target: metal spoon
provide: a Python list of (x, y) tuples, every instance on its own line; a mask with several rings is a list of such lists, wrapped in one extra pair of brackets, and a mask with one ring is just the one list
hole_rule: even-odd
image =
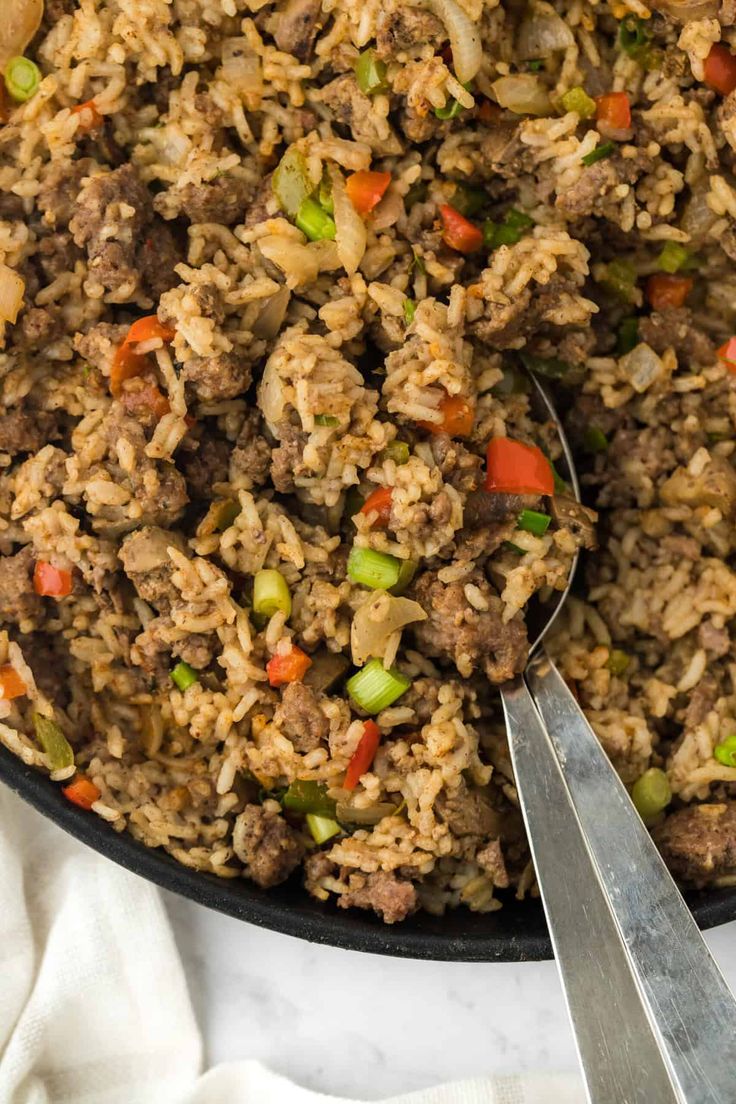
[[(536, 632), (526, 673), (500, 687), (517, 790), (589, 1098), (593, 1104), (722, 1104), (736, 1097), (736, 1085), (729, 1048), (736, 1035), (736, 1004), (644, 825), (578, 705), (543, 648), (543, 640), (569, 592), (578, 558), (574, 557), (566, 587), (546, 616), (537, 610)], [(570, 484), (579, 499), (579, 487), (572, 455), (562, 426), (545, 388), (533, 377), (535, 386), (559, 435)]]

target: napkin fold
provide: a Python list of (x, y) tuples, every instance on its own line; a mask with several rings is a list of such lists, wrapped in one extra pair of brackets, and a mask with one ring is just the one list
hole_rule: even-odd
[[(0, 1103), (7, 1104), (354, 1104), (358, 1103), (300, 1088), (254, 1061), (221, 1064), (201, 1076), (202, 1042), (190, 1002), (183, 968), (158, 889), (79, 843), (27, 806), (6, 788), (0, 787)], [(382, 1104), (584, 1104), (583, 1088), (574, 1078), (541, 1076), (472, 1080), (393, 1097)]]

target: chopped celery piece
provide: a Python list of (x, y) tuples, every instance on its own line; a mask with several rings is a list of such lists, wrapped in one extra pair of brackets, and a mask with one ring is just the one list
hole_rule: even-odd
[(631, 794), (634, 805), (645, 824), (651, 823), (665, 808), (671, 800), (672, 794), (666, 774), (660, 768), (648, 768), (633, 785)]
[(637, 317), (634, 316), (622, 319), (618, 330), (616, 351), (620, 356), (633, 350), (638, 343), (638, 326), (639, 322)]
[(410, 298), (406, 298), (404, 301), (403, 308), (404, 317), (407, 325), (411, 325), (414, 320), (416, 312), (416, 301)]
[(687, 266), (691, 256), (689, 251), (683, 246), (676, 242), (668, 241), (663, 247), (657, 261), (658, 268), (663, 271), (670, 274), (674, 274), (683, 269)]
[(397, 596), (403, 594), (415, 576), (418, 566), (417, 562), (412, 560), (403, 560), (400, 567), (398, 579), (396, 583), (391, 589), (391, 593)]
[(199, 680), (198, 674), (190, 665), (181, 660), (171, 671), (171, 677), (175, 684), (182, 692)]
[(623, 301), (630, 302), (634, 301), (636, 290), (637, 270), (633, 262), (623, 259), (616, 259), (608, 264), (603, 282), (607, 289)]
[(353, 546), (348, 557), (347, 568), (348, 576), (354, 582), (375, 589), (382, 589), (389, 590), (399, 582), (402, 561), (393, 556), (367, 548), (361, 548)]
[(630, 656), (624, 651), (617, 649), (611, 649), (608, 660), (606, 664), (611, 673), (617, 676), (623, 676), (628, 668), (630, 663)]
[(317, 844), (321, 844), (333, 837), (341, 832), (341, 826), (333, 819), (312, 813), (306, 813), (306, 824), (313, 838)]
[[(24, 102), (30, 99), (37, 91), (41, 80), (41, 74), (37, 65), (27, 57), (18, 56), (10, 59), (4, 69), (4, 75), (5, 85), (11, 97), (18, 102)], [(12, 27), (12, 17), (10, 21)]]
[(411, 686), (411, 680), (393, 668), (385, 669), (379, 659), (371, 659), (367, 664), (347, 681), (346, 687), (350, 696), (359, 707), (371, 714), (376, 714), (389, 706), (401, 696)]
[(398, 465), (402, 465), (408, 462), (410, 455), (410, 451), (408, 443), (398, 440), (393, 440), (383, 449), (380, 455), (381, 460), (392, 460)]
[(577, 86), (565, 92), (561, 98), (562, 105), (567, 112), (574, 112), (578, 114), (580, 118), (585, 119), (591, 118), (595, 115), (596, 109), (596, 104), (594, 99), (588, 95), (581, 86)]
[(387, 67), (385, 62), (376, 56), (375, 51), (369, 47), (360, 54), (355, 66), (355, 75), (360, 90), (367, 95), (373, 95), (389, 91), (390, 86), (386, 80), (387, 72)]
[(736, 733), (729, 736), (722, 742), (715, 746), (713, 753), (715, 759), (723, 765), (731, 767), (736, 767)]
[(595, 426), (591, 426), (585, 429), (583, 437), (583, 446), (586, 452), (593, 454), (603, 452), (607, 450), (609, 442), (602, 430)]
[(48, 758), (50, 770), (55, 771), (67, 768), (74, 765), (74, 753), (72, 748), (58, 724), (52, 719), (37, 713), (33, 713), (33, 720), (36, 736)]
[(316, 200), (309, 197), (302, 200), (295, 218), (295, 224), (305, 235), (310, 241), (329, 240), (334, 240), (336, 235), (336, 224), (330, 215), (320, 207)]
[(478, 214), (486, 203), (488, 198), (487, 192), (481, 188), (473, 187), (464, 183), (457, 183), (452, 198), (452, 207), (464, 216), (470, 218)]
[(253, 609), (256, 614), (269, 618), (279, 611), (283, 612), (288, 619), (290, 615), (292, 606), (291, 597), (287, 583), (282, 574), (276, 569), (262, 569), (256, 573), (254, 578), (253, 599)]
[(524, 509), (520, 514), (518, 520), (518, 527), (537, 536), (541, 536), (545, 534), (551, 522), (551, 517), (547, 514), (528, 509)]
[(321, 414), (316, 414), (314, 418), (315, 425), (322, 426), (334, 427), (339, 425), (339, 418), (333, 415), (323, 413)]
[(330, 818), (335, 818), (336, 802), (328, 796), (326, 784), (309, 780), (297, 779), (289, 785), (281, 800), (283, 806), (293, 812), (313, 815)]
[(314, 189), (309, 178), (306, 161), (302, 153), (292, 146), (286, 151), (274, 172), (272, 178), (272, 189), (283, 211), (291, 218), (296, 218), (301, 206)]

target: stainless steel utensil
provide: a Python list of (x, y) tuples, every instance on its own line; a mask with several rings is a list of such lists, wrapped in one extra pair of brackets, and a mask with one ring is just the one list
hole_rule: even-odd
[[(728, 1043), (736, 1037), (736, 1005), (685, 904), (627, 794), (572, 694), (543, 650), (542, 642), (569, 592), (577, 562), (575, 558), (565, 590), (537, 628), (527, 673), (500, 688), (518, 795), (591, 1104), (721, 1104), (736, 1099), (736, 1081)], [(559, 434), (570, 482), (578, 498), (579, 488), (573, 460), (563, 428), (546, 391), (535, 378), (534, 383)]]

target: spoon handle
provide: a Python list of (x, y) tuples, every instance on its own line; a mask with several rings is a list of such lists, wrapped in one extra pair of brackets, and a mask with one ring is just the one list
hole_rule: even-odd
[(590, 1101), (596, 1104), (681, 1104), (681, 1098), (674, 1090), (631, 971), (628, 957), (606, 895), (602, 888), (553, 747), (524, 681), (519, 678), (501, 688), (509, 743), (519, 797), (560, 974)]
[(604, 888), (654, 1029), (683, 1099), (689, 1104), (721, 1104), (736, 1097), (733, 1048), (736, 1032), (736, 1004), (684, 901), (621, 782), (570, 690), (549, 658), (542, 654), (530, 666), (527, 679), (557, 755), (601, 883)]

